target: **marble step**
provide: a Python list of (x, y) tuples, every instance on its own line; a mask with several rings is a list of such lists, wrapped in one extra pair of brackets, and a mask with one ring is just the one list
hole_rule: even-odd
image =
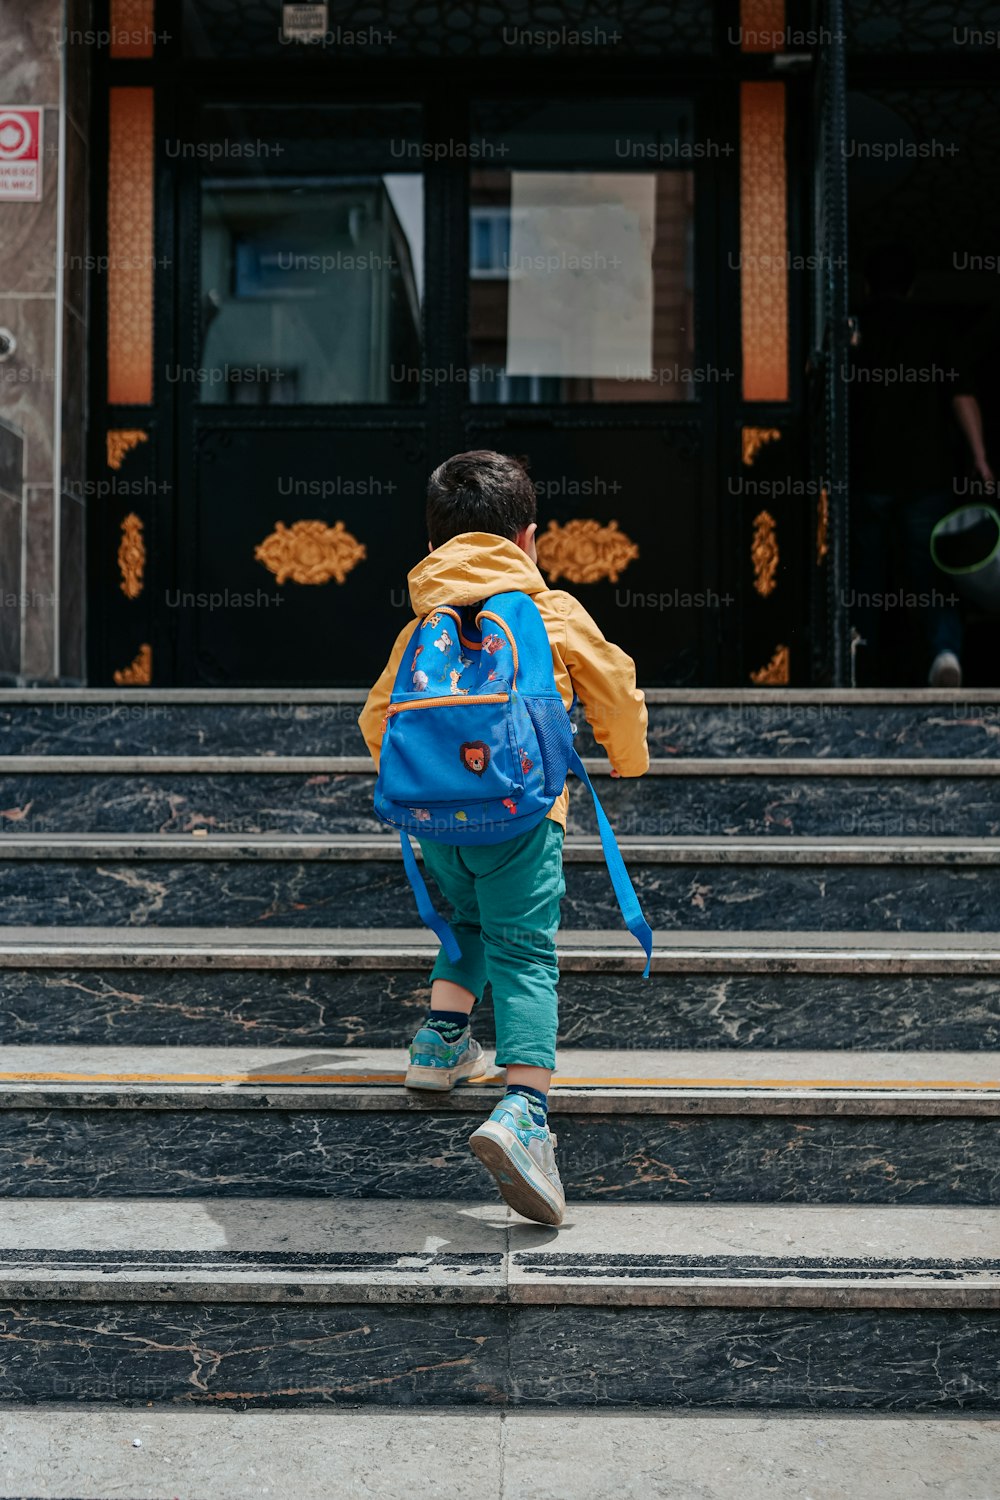
[(946, 1475), (952, 1500), (990, 1497), (1000, 1459), (1000, 1426), (989, 1411), (892, 1411), (719, 1409), (709, 1413), (690, 1407), (602, 1409), (546, 1402), (496, 1405), (477, 1398), (461, 1406), (323, 1406), (270, 1412), (271, 1398), (254, 1410), (219, 1410), (210, 1404), (180, 1410), (166, 1402), (115, 1401), (109, 1396), (66, 1406), (22, 1403), (4, 1408), (5, 1478), (10, 1494), (97, 1500), (122, 1492), (123, 1472), (145, 1500), (209, 1494), (213, 1500), (247, 1500), (248, 1495), (294, 1496), (294, 1500), (331, 1500), (330, 1473), (336, 1472), (339, 1495), (364, 1495), (376, 1473), (378, 1500), (441, 1500), (440, 1473), (449, 1475), (448, 1500), (507, 1500), (535, 1494), (548, 1500), (654, 1500), (804, 1500), (914, 1500), (931, 1476)]
[[(0, 839), (0, 926), (247, 926), (267, 923), (306, 929), (348, 925), (366, 929), (405, 926), (413, 922), (414, 905), (395, 836), (54, 835)], [(1000, 902), (1000, 843), (984, 839), (648, 838), (625, 836), (619, 841), (647, 916), (655, 928), (740, 931), (775, 929), (822, 931), (897, 931), (986, 933), (994, 930)], [(567, 893), (561, 912), (565, 927), (598, 931), (617, 921), (607, 869), (597, 837), (574, 835), (565, 844)]]
[[(465, 1201), (490, 1201), (493, 1183), (468, 1148), (468, 1136), (494, 1105), (503, 1085), (498, 1071), (441, 1096), (403, 1088), (403, 1051), (343, 1048), (334, 1051), (254, 1048), (14, 1047), (0, 1052), (0, 1194), (21, 1198), (304, 1196), (397, 1199), (447, 1196)], [(567, 1199), (574, 1202), (779, 1202), (1000, 1206), (1000, 1069), (990, 1053), (563, 1049), (549, 1102)]]
[[(1000, 692), (989, 690), (797, 690), (735, 689), (699, 690), (647, 689), (653, 755), (718, 756), (812, 755), (878, 757), (936, 756), (996, 758), (1000, 747)], [(361, 690), (178, 690), (31, 689), (0, 691), (0, 754), (242, 754), (250, 746), (261, 753), (307, 755), (353, 755), (363, 751), (356, 720), (365, 695)]]
[[(1000, 834), (1000, 759), (967, 758), (753, 757), (656, 757), (642, 779), (612, 779), (604, 755), (588, 760), (606, 810), (620, 836), (899, 836), (994, 837)], [(0, 755), (0, 833), (24, 837), (58, 833), (186, 834), (201, 828), (220, 834), (371, 834), (382, 829), (371, 810), (375, 779), (368, 756), (171, 755), (158, 756), (54, 755)], [(595, 819), (587, 794), (571, 783), (570, 832), (592, 833)]]
[(220, 1198), (166, 1203), (159, 1199), (6, 1201), (0, 1226), (0, 1384), (8, 1401), (75, 1403), (109, 1399), (204, 1408), (354, 1404), (708, 1408), (996, 1412), (1000, 1405), (995, 1347), (1000, 1324), (1000, 1211), (993, 1209), (775, 1204), (573, 1205), (560, 1231), (530, 1225), (495, 1202), (475, 1207), (459, 1199), (387, 1202)]
[[(627, 932), (564, 932), (560, 932), (560, 1044), (575, 1047), (778, 1048), (979, 1050), (1000, 1048), (1000, 936), (947, 933), (658, 933), (650, 981), (640, 982), (641, 956)], [(0, 928), (0, 1037), (23, 1044), (193, 1045), (404, 1047), (429, 1003), (428, 974), (438, 947), (427, 929), (337, 930), (234, 928), (161, 929), (155, 928)], [(488, 993), (476, 1011), (475, 1032), (484, 1045), (494, 1044), (492, 1001)]]

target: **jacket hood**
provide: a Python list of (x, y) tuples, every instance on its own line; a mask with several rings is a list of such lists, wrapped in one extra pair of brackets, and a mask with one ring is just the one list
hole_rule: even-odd
[(533, 596), (544, 591), (547, 587), (537, 567), (514, 542), (495, 534), (471, 532), (458, 535), (427, 555), (408, 574), (409, 593), (414, 613), (422, 617), (435, 608), (448, 604), (458, 606), (476, 603), (493, 594), (517, 590)]

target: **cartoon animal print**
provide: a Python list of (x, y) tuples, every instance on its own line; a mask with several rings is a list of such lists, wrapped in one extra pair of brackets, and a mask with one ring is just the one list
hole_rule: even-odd
[(422, 692), (427, 688), (429, 680), (427, 673), (421, 670), (418, 670), (413, 673), (413, 684), (416, 690)]
[(430, 819), (430, 813), (428, 809), (422, 808), (411, 808), (409, 810), (414, 818), (419, 821), (426, 821)]
[(482, 649), (490, 655), (495, 654), (504, 644), (503, 638), (495, 633), (491, 633), (483, 638), (482, 643)]
[(462, 688), (458, 685), (460, 673), (457, 669), (453, 669), (450, 673), (450, 678), (451, 692), (454, 694), (468, 694), (469, 688)]
[(450, 648), (455, 642), (446, 627), (434, 641), (434, 646), (443, 653), (447, 653)]
[(440, 613), (434, 611), (427, 616), (423, 623), (421, 628), (429, 628), (433, 629), (437, 627), (442, 617)]
[(464, 742), (460, 747), (460, 756), (464, 767), (480, 777), (483, 775), (490, 762), (491, 753), (488, 746), (482, 740), (472, 742)]
[(526, 774), (533, 768), (533, 761), (527, 755), (523, 748), (519, 748), (519, 754), (522, 771)]
[(502, 804), (508, 811), (512, 815), (516, 814), (517, 808), (515, 801), (510, 798), (502, 799)]

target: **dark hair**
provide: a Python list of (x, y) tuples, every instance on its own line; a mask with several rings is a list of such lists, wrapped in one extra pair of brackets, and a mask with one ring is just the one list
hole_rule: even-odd
[(909, 247), (900, 241), (876, 245), (868, 254), (864, 263), (864, 274), (874, 298), (905, 297), (911, 289), (916, 273), (916, 264)]
[(528, 474), (525, 460), (489, 450), (476, 450), (451, 456), (436, 468), (428, 482), (426, 518), (429, 542), (435, 549), (456, 535), (473, 531), (492, 533), (512, 540), (536, 519), (537, 508), (535, 488)]

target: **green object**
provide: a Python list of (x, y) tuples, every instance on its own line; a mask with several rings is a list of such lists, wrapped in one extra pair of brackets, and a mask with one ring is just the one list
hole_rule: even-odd
[(451, 962), (441, 949), (430, 979), (449, 979), (481, 998), (487, 978), (492, 986), (497, 1040), (496, 1064), (555, 1068), (558, 966), (555, 941), (560, 919), (560, 901), (565, 892), (562, 864), (563, 829), (548, 817), (536, 827), (510, 841), (496, 845), (458, 846), (425, 841), (421, 846), (425, 868), (453, 909), (452, 928), (463, 953), (460, 961)]
[(957, 508), (938, 521), (931, 532), (930, 551), (935, 565), (947, 575), (955, 579), (956, 585), (970, 600), (987, 609), (1000, 609), (1000, 515), (993, 507), (980, 504), (972, 504)]

